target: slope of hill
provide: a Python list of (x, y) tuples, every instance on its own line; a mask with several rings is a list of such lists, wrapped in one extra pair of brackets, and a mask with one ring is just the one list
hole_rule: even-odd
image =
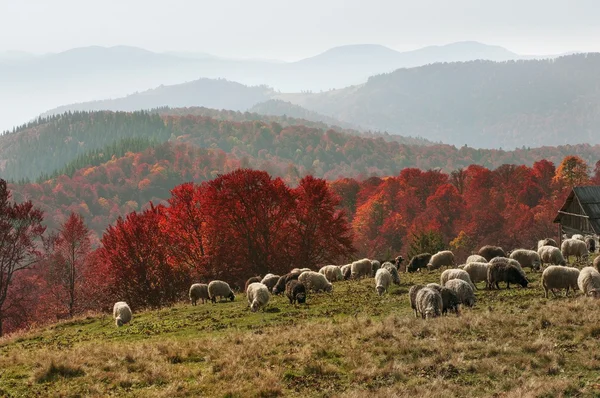
[(406, 145), (379, 137), (351, 134), (339, 130), (309, 127), (292, 123), (282, 124), (275, 119), (256, 120), (252, 114), (232, 113), (242, 118), (240, 122), (193, 115), (170, 116), (138, 112), (132, 113), (92, 112), (58, 116), (32, 124), (13, 133), (0, 136), (0, 167), (5, 178), (16, 180), (27, 178), (33, 180), (43, 174), (49, 174), (89, 151), (106, 147), (122, 139), (143, 138), (161, 143), (171, 140), (175, 142), (188, 143), (204, 148), (218, 148), (255, 167), (264, 169), (275, 175), (285, 175), (292, 169), (301, 174), (307, 173), (333, 180), (341, 176), (349, 177), (377, 175), (394, 175), (407, 166), (425, 169), (436, 168), (451, 171), (474, 163), (493, 169), (505, 163), (532, 165), (536, 160), (547, 159), (557, 164), (567, 155), (577, 155), (592, 165), (600, 158), (600, 145), (572, 145), (507, 151), (499, 150), (484, 150), (440, 144), (432, 145)]
[(311, 110), (327, 115), (333, 115), (340, 120), (376, 130), (385, 130), (403, 135), (418, 135), (430, 140), (479, 147), (511, 148), (525, 146), (559, 145), (585, 143), (600, 144), (600, 84), (600, 53), (567, 56), (552, 60), (537, 60), (495, 63), (487, 61), (429, 65), (417, 68), (398, 70), (392, 73), (372, 77), (363, 85), (317, 94), (281, 94), (276, 97)]
[(4, 338), (0, 344), (1, 358), (0, 390), (7, 396), (51, 395), (62, 396), (87, 395), (158, 396), (259, 397), (366, 396), (486, 396), (499, 391), (509, 396), (593, 396), (598, 390), (597, 360), (589, 355), (596, 345), (600, 315), (591, 299), (544, 299), (538, 274), (529, 273), (532, 283), (528, 289), (478, 290), (476, 307), (462, 309), (461, 315), (425, 320), (415, 318), (408, 303), (407, 292), (411, 285), (439, 282), (439, 271), (428, 273), (403, 274), (400, 286), (392, 286), (388, 295), (377, 296), (372, 278), (357, 281), (337, 282), (331, 294), (308, 294), (308, 305), (292, 306), (283, 296), (273, 296), (264, 312), (250, 313), (244, 294), (236, 295), (235, 301), (192, 306), (187, 303), (152, 311), (134, 311), (132, 322), (118, 329), (108, 314), (98, 315), (63, 322)]

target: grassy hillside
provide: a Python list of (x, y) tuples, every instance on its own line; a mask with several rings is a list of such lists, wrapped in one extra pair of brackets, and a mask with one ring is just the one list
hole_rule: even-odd
[(249, 313), (244, 295), (239, 294), (234, 302), (192, 306), (186, 303), (156, 311), (134, 312), (133, 323), (117, 329), (109, 315), (94, 316), (58, 324), (6, 338), (0, 343), (0, 393), (7, 396), (42, 395), (128, 396), (295, 397), (340, 396), (344, 397), (405, 395), (418, 396), (489, 396), (498, 391), (508, 397), (533, 396), (593, 396), (600, 391), (600, 356), (597, 352), (600, 316), (596, 302), (582, 297), (544, 299), (538, 274), (530, 274), (531, 288), (477, 292), (478, 304), (472, 309), (464, 309), (460, 317), (452, 316), (426, 321), (415, 318), (408, 304), (407, 291), (413, 283), (438, 282), (440, 272), (402, 275), (402, 284), (380, 299), (376, 294), (373, 279), (336, 283), (333, 294), (309, 295), (309, 305), (294, 307), (283, 297), (274, 297), (265, 312)]

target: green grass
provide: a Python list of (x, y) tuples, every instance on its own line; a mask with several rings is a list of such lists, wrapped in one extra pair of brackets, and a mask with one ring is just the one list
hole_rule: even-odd
[(407, 291), (413, 283), (439, 282), (439, 272), (400, 275), (403, 282), (383, 297), (376, 296), (373, 279), (335, 283), (333, 294), (309, 295), (308, 305), (291, 306), (285, 297), (273, 297), (265, 312), (250, 313), (244, 294), (237, 295), (236, 301), (194, 306), (185, 303), (160, 310), (135, 313), (131, 324), (118, 329), (109, 315), (81, 318), (5, 338), (0, 344), (0, 396), (128, 396), (301, 397), (340, 396), (347, 397), (380, 396), (492, 396), (599, 396), (600, 391), (600, 313), (598, 302), (582, 297), (545, 299), (539, 283), (540, 274), (528, 273), (532, 282), (529, 289), (514, 288), (495, 291), (478, 290), (476, 307), (463, 309), (461, 314), (426, 321), (415, 318), (408, 304)]

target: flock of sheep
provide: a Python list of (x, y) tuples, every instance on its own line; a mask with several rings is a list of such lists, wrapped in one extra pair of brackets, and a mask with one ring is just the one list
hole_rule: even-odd
[[(533, 271), (538, 271), (545, 265), (542, 275), (542, 285), (547, 298), (549, 290), (556, 296), (556, 290), (566, 289), (567, 297), (570, 290), (580, 289), (586, 296), (600, 298), (600, 255), (595, 259), (593, 265), (579, 269), (567, 266), (568, 257), (574, 257), (578, 260), (587, 259), (590, 252), (596, 251), (596, 237), (573, 235), (562, 242), (560, 250), (555, 240), (549, 238), (538, 241), (538, 250), (518, 249), (508, 253), (496, 246), (484, 246), (475, 254), (468, 257), (465, 264), (456, 266), (454, 255), (451, 251), (442, 251), (435, 254), (424, 253), (414, 256), (405, 268), (403, 256), (398, 256), (392, 261), (379, 261), (365, 258), (345, 265), (326, 265), (317, 272), (307, 268), (295, 268), (283, 276), (268, 274), (262, 278), (254, 277), (247, 280), (244, 288), (250, 309), (253, 313), (266, 306), (272, 294), (285, 294), (292, 305), (306, 303), (307, 292), (332, 292), (334, 282), (367, 277), (374, 277), (376, 291), (380, 296), (386, 293), (392, 284), (400, 284), (399, 271), (415, 272), (425, 268), (430, 271), (446, 267), (440, 276), (440, 284), (412, 285), (408, 294), (411, 307), (417, 317), (428, 318), (437, 317), (450, 311), (458, 314), (460, 305), (471, 307), (476, 303), (476, 283), (485, 282), (488, 289), (499, 289), (502, 281), (509, 289), (511, 283), (527, 287), (529, 282), (523, 268), (529, 268)], [(206, 284), (196, 283), (190, 287), (189, 295), (192, 305), (196, 305), (199, 300), (216, 302), (219, 298), (234, 301), (235, 294), (227, 282), (216, 280)], [(114, 305), (113, 314), (117, 327), (132, 321), (131, 308), (124, 302), (119, 302)]]

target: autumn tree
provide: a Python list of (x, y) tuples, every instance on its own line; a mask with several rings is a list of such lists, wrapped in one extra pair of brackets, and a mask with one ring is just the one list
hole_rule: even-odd
[(340, 203), (340, 198), (329, 189), (325, 180), (308, 176), (301, 179), (297, 188), (293, 190), (296, 202), (291, 231), (293, 236), (293, 240), (297, 246), (297, 252), (294, 256), (297, 265), (311, 268), (345, 259), (355, 251), (353, 247), (353, 236), (351, 227), (346, 218), (345, 212), (337, 209)]
[(11, 196), (5, 180), (0, 179), (0, 336), (3, 331), (3, 323), (6, 316), (5, 305), (11, 292), (11, 286), (15, 273), (29, 268), (40, 260), (41, 255), (38, 243), (46, 228), (42, 226), (43, 216), (42, 211), (34, 207), (31, 202), (15, 203), (10, 201)]
[(81, 215), (72, 212), (69, 217), (59, 229), (57, 234), (51, 237), (51, 247), (48, 271), (48, 280), (52, 288), (53, 293), (61, 308), (66, 308), (69, 318), (74, 316), (79, 303), (79, 296), (86, 293), (81, 289), (84, 276), (86, 272), (88, 258), (91, 248), (90, 233)]
[(588, 166), (586, 162), (579, 157), (571, 155), (564, 158), (563, 160), (557, 169), (555, 174), (554, 181), (562, 183), (568, 187), (583, 185), (589, 184)]
[(114, 225), (109, 226), (101, 240), (103, 246), (100, 254), (102, 258), (109, 266), (109, 282), (112, 287), (115, 301), (123, 300), (135, 307), (156, 307), (173, 303), (180, 299), (190, 284), (189, 270), (183, 264), (169, 263), (169, 252), (166, 247), (170, 244), (168, 237), (164, 235), (160, 227), (160, 223), (164, 209), (162, 206), (151, 206), (141, 213), (132, 212), (124, 219), (119, 217)]

